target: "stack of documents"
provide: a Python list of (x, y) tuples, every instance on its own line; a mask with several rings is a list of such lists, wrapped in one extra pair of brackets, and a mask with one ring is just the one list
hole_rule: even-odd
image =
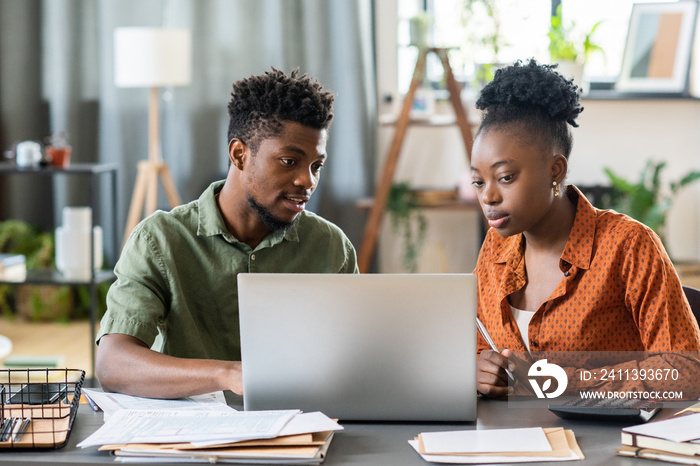
[(116, 393), (108, 393), (98, 390), (83, 388), (82, 392), (94, 408), (103, 409), (105, 422), (115, 412), (123, 409), (157, 411), (175, 410), (180, 411), (214, 411), (237, 412), (227, 405), (223, 391), (177, 399), (156, 399), (139, 397)]
[[(182, 461), (207, 463), (218, 462), (251, 462), (317, 464), (323, 461), (335, 431), (343, 429), (338, 423), (319, 412), (301, 413), (297, 410), (239, 412), (214, 400), (151, 400), (150, 403), (161, 403), (151, 409), (113, 409), (117, 406), (137, 405), (144, 408), (147, 399), (89, 391), (91, 399), (105, 408), (105, 424), (93, 434), (78, 445), (83, 448), (97, 446), (102, 450), (110, 451), (122, 462)], [(177, 410), (168, 408), (177, 405)]]
[(422, 433), (409, 443), (426, 461), (440, 463), (479, 464), (582, 460), (584, 456), (577, 443), (573, 431), (560, 428), (517, 428), (513, 429), (499, 429)]
[(691, 464), (700, 465), (700, 413), (691, 413), (668, 419), (629, 427), (622, 429), (622, 446), (615, 452), (619, 455), (644, 458), (684, 464)]

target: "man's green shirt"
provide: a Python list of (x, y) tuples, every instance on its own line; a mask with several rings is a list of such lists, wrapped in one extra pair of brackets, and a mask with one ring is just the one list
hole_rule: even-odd
[[(215, 199), (224, 182), (220, 181), (212, 184), (197, 200), (167, 212), (158, 211), (139, 224), (129, 238), (115, 267), (116, 281), (107, 294), (107, 311), (102, 320), (97, 342), (104, 334), (117, 333), (131, 335), (165, 354), (180, 357), (227, 360), (240, 360), (237, 274), (243, 272), (308, 273), (357, 273), (356, 255), (352, 244), (338, 227), (312, 213), (303, 211), (289, 230), (270, 233), (254, 250), (236, 239), (226, 228)], [(309, 290), (299, 290), (299, 294), (288, 299), (303, 299), (304, 293), (313, 293), (313, 285), (309, 284)]]

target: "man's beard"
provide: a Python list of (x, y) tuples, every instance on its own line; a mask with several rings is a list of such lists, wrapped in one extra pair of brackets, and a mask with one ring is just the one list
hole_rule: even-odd
[(257, 203), (253, 197), (247, 194), (247, 200), (249, 204), (256, 212), (263, 223), (269, 228), (271, 232), (280, 231), (285, 231), (294, 225), (299, 217), (298, 215), (290, 222), (284, 221), (277, 218), (265, 207)]

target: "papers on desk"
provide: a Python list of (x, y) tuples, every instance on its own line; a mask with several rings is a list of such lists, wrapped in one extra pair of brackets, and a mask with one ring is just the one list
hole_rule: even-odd
[(95, 390), (83, 388), (82, 393), (88, 397), (105, 412), (105, 420), (109, 419), (111, 415), (119, 410), (125, 409), (138, 410), (151, 410), (210, 411), (218, 411), (235, 412), (235, 410), (227, 405), (223, 391), (221, 391), (173, 400), (145, 398), (116, 393), (106, 393), (100, 390)]
[(170, 463), (185, 460), (189, 462), (224, 462), (319, 463), (323, 461), (334, 432), (343, 428), (321, 413), (301, 413), (297, 410), (230, 412), (218, 411), (155, 411), (121, 410), (114, 413), (106, 423), (92, 435), (77, 445), (82, 448), (99, 445), (101, 450), (108, 450), (125, 462), (135, 458), (139, 462), (158, 462), (166, 458)]
[(462, 464), (521, 463), (543, 461), (567, 461), (585, 459), (577, 443), (573, 431), (560, 428), (524, 428), (522, 429), (499, 429), (422, 433), (408, 443), (427, 461), (437, 463)]

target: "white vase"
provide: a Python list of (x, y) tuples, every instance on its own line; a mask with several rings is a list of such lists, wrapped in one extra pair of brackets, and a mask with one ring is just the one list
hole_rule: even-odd
[(90, 259), (91, 233), (94, 245), (93, 267), (99, 270), (102, 266), (102, 252), (103, 236), (101, 226), (96, 226), (91, 229), (92, 222), (91, 207), (63, 207), (63, 225), (56, 229), (55, 251), (56, 255), (56, 267), (67, 279), (76, 280), (91, 280)]
[(558, 63), (557, 71), (563, 76), (568, 79), (573, 79), (574, 84), (580, 87), (582, 94), (587, 94), (589, 89), (589, 83), (584, 80), (584, 64), (577, 61), (561, 60)]

